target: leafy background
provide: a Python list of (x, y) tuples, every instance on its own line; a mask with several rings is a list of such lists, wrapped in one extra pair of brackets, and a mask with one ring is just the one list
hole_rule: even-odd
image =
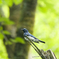
[[(35, 25), (34, 25), (34, 33), (32, 34), (38, 38), (46, 42), (45, 44), (41, 44), (40, 42), (39, 44), (36, 44), (40, 49), (44, 49), (44, 51), (47, 51), (48, 49), (51, 49), (55, 54), (56, 55), (57, 59), (59, 59), (59, 56), (58, 55), (59, 55), (59, 46), (58, 45), (59, 45), (59, 6), (58, 5), (59, 5), (59, 1), (58, 0), (42, 0), (40, 1), (38, 0), (37, 9), (36, 9), (36, 15), (35, 15)], [(38, 54), (34, 51), (33, 53), (32, 50), (34, 49), (31, 47), (31, 52), (32, 52), (32, 55), (33, 57), (30, 57), (34, 59), (39, 59), (39, 57), (35, 57), (35, 56), (38, 56)], [(34, 52), (35, 52), (35, 53)]]
[[(35, 17), (35, 25), (34, 26), (33, 35), (39, 39), (40, 39), (46, 42), (45, 44), (40, 44), (42, 43), (37, 44), (35, 43), (39, 48), (44, 50), (45, 51), (49, 49), (51, 49), (55, 54), (57, 58), (58, 59), (59, 59), (59, 1), (57, 0), (38, 0), (37, 3), (37, 5)], [(21, 3), (23, 1), (21, 0), (0, 0), (0, 8), (2, 8), (2, 9), (4, 13), (4, 14), (1, 13), (3, 12), (0, 12), (0, 23), (1, 21), (6, 22), (2, 24), (7, 25), (11, 25), (15, 23), (11, 21), (8, 19), (8, 18), (10, 14), (9, 10), (9, 6), (10, 8), (13, 4), (14, 3), (17, 5)], [(8, 59), (8, 55), (6, 51), (6, 49), (3, 43), (3, 38), (4, 38), (3, 34), (0, 33), (0, 59), (4, 58), (2, 59)], [(30, 50), (30, 54), (33, 54), (29, 57), (31, 57), (34, 59), (39, 59), (39, 57), (33, 57), (34, 56), (38, 56), (38, 55), (31, 46)], [(9, 35), (10, 33), (8, 31), (4, 31), (4, 33)], [(0, 26), (0, 31), (3, 30), (3, 27)], [(1, 17), (1, 15), (5, 15), (4, 17)], [(17, 39), (19, 39), (18, 37)]]

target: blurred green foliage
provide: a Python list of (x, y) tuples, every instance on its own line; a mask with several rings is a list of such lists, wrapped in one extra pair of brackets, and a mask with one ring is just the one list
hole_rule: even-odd
[(0, 39), (0, 59), (8, 59), (8, 56), (6, 52), (6, 49), (3, 43), (3, 39)]
[[(46, 50), (51, 49), (55, 54), (57, 58), (58, 59), (59, 59), (59, 8), (58, 4), (59, 6), (59, 1), (57, 0), (38, 0), (38, 2), (36, 12), (35, 20), (34, 31), (33, 35), (37, 37), (37, 38), (46, 42), (45, 44), (40, 44), (42, 43), (36, 44), (39, 48), (39, 49), (43, 49), (44, 51), (48, 51)], [(33, 55), (36, 56), (38, 56), (38, 54), (34, 51), (33, 50)], [(33, 58), (35, 59), (39, 59), (39, 57), (35, 57), (37, 58)], [(33, 49), (32, 47), (31, 49)], [(34, 54), (34, 52), (35, 52), (35, 53)]]
[(19, 43), (25, 44), (25, 40), (24, 42), (23, 38), (19, 37), (16, 37), (15, 40), (15, 42), (21, 42)]
[(16, 5), (21, 3), (23, 0), (0, 0), (0, 6), (7, 5), (11, 7), (13, 4), (14, 2)]
[(23, 38), (19, 37), (14, 38), (16, 39), (10, 39), (10, 41), (17, 43), (17, 42), (20, 43), (25, 44), (25, 40), (24, 42)]
[[(13, 3), (17, 5), (18, 4), (19, 4), (24, 0), (0, 0), (0, 59), (8, 59), (8, 55), (6, 51), (6, 49), (3, 43), (3, 39), (5, 36), (3, 35), (7, 34), (5, 35), (10, 35), (10, 32), (9, 32), (5, 30), (4, 31), (2, 25), (13, 25), (15, 23), (9, 19), (10, 11), (9, 12), (9, 7), (12, 7)], [(23, 44), (25, 44), (25, 43), (23, 39), (21, 40), (17, 40), (22, 38), (16, 38), (15, 40), (13, 39), (10, 41), (7, 40), (5, 43), (7, 45), (11, 45), (13, 41), (14, 42), (19, 42)]]
[[(42, 43), (36, 44), (40, 49), (46, 50), (45, 51), (49, 49), (50, 49), (54, 52), (57, 57), (57, 59), (59, 59), (59, 46), (58, 48), (59, 40), (59, 0), (38, 0), (37, 3), (36, 13), (35, 18), (34, 32), (33, 35), (42, 40), (46, 42), (45, 44), (40, 44)], [(16, 5), (22, 2), (24, 0), (0, 0), (0, 10), (1, 8), (0, 12), (1, 10), (0, 15), (0, 22), (2, 22), (2, 25), (11, 25), (15, 23), (14, 22), (9, 20), (8, 17), (9, 19), (9, 13), (10, 15), (9, 8), (10, 6), (11, 8), (14, 2)], [(8, 57), (5, 46), (4, 47), (3, 40), (4, 36), (3, 35), (1, 32), (3, 29), (3, 28), (1, 25), (0, 28), (0, 59), (4, 58), (2, 59), (8, 59)], [(22, 38), (18, 37), (14, 40), (12, 38), (11, 41), (13, 42), (17, 42), (15, 43), (19, 42), (23, 44), (25, 44), (25, 43)], [(31, 48), (31, 52), (32, 52), (34, 56), (39, 55), (33, 50), (35, 49)], [(3, 31), (4, 34), (10, 35), (11, 34), (7, 31)], [(7, 42), (5, 43), (7, 44), (13, 44), (9, 41)], [(39, 59), (39, 57), (35, 58), (33, 59)], [(2, 14), (3, 17), (1, 17)], [(21, 39), (23, 40), (18, 40)]]

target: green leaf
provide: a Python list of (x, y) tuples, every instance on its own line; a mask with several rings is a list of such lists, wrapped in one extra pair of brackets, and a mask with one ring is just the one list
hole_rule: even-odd
[(23, 0), (13, 0), (13, 1), (16, 5), (21, 3)]
[(12, 21), (5, 21), (5, 23), (3, 24), (8, 25), (13, 25), (15, 23)]
[(8, 59), (8, 55), (6, 51), (6, 48), (2, 39), (0, 39), (0, 59)]
[(4, 17), (0, 17), (0, 22), (3, 22), (4, 25), (13, 25), (15, 23), (9, 19)]
[(0, 0), (0, 5), (2, 5), (2, 0)]
[(5, 0), (5, 3), (10, 6), (12, 6), (13, 2), (13, 0)]
[(6, 31), (3, 31), (4, 34), (10, 35), (10, 32)]
[(11, 38), (10, 41), (17, 43), (17, 41), (16, 40)]
[(5, 17), (8, 18), (9, 18), (9, 9), (8, 5), (4, 5), (2, 6), (2, 10), (3, 12)]
[(17, 42), (21, 42), (19, 43), (25, 44), (25, 41), (20, 37), (16, 37), (15, 40)]
[(11, 45), (13, 43), (10, 41), (5, 42), (6, 45)]
[(4, 37), (2, 33), (0, 33), (0, 39), (3, 39)]

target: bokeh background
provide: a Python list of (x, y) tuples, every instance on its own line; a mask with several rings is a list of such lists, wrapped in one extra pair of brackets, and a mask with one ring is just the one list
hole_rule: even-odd
[[(35, 43), (39, 49), (43, 49), (44, 51), (48, 51), (46, 50), (51, 49), (55, 54), (57, 58), (58, 59), (59, 59), (59, 0), (37, 0), (37, 2), (35, 14), (35, 20), (33, 32), (33, 35), (39, 39), (45, 41), (46, 43), (45, 44), (39, 43), (40, 44)], [(0, 22), (3, 21), (1, 22), (5, 21), (5, 24), (9, 25), (7, 24), (11, 25), (15, 23), (14, 22), (9, 20), (9, 19), (6, 20), (7, 17), (8, 19), (10, 15), (9, 7), (12, 7), (13, 3), (16, 5), (21, 4), (23, 0), (0, 0)], [(8, 54), (5, 46), (3, 42), (3, 37), (4, 39), (3, 34), (0, 33), (0, 59), (8, 59)], [(38, 55), (32, 47), (30, 47), (29, 55), (28, 59), (32, 58), (33, 59), (38, 59), (41, 57), (36, 57), (34, 56), (38, 56)], [(2, 29), (4, 33), (8, 35), (11, 34), (7, 31), (8, 30), (4, 31), (2, 26), (0, 26), (0, 32)], [(13, 43), (9, 42), (5, 44), (10, 44), (10, 45)], [(1, 12), (1, 7), (2, 9), (3, 12)], [(2, 18), (1, 15), (5, 16)], [(22, 41), (21, 41), (22, 43), (24, 42)]]

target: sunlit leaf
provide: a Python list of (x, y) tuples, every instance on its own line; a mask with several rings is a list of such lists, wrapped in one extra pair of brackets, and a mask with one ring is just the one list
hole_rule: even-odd
[[(9, 16), (9, 9), (8, 5), (4, 5), (2, 6), (2, 10), (3, 12), (5, 17), (8, 18)], [(8, 1), (9, 1), (10, 0), (8, 0)]]
[(0, 59), (8, 59), (8, 54), (7, 54), (5, 46), (2, 39), (0, 39)]
[(10, 6), (12, 6), (13, 2), (13, 0), (5, 0), (5, 3)]
[(23, 0), (13, 0), (13, 1), (16, 5), (21, 3)]
[(0, 39), (3, 39), (4, 37), (2, 33), (0, 33)]
[(0, 7), (2, 4), (2, 0), (0, 0)]

